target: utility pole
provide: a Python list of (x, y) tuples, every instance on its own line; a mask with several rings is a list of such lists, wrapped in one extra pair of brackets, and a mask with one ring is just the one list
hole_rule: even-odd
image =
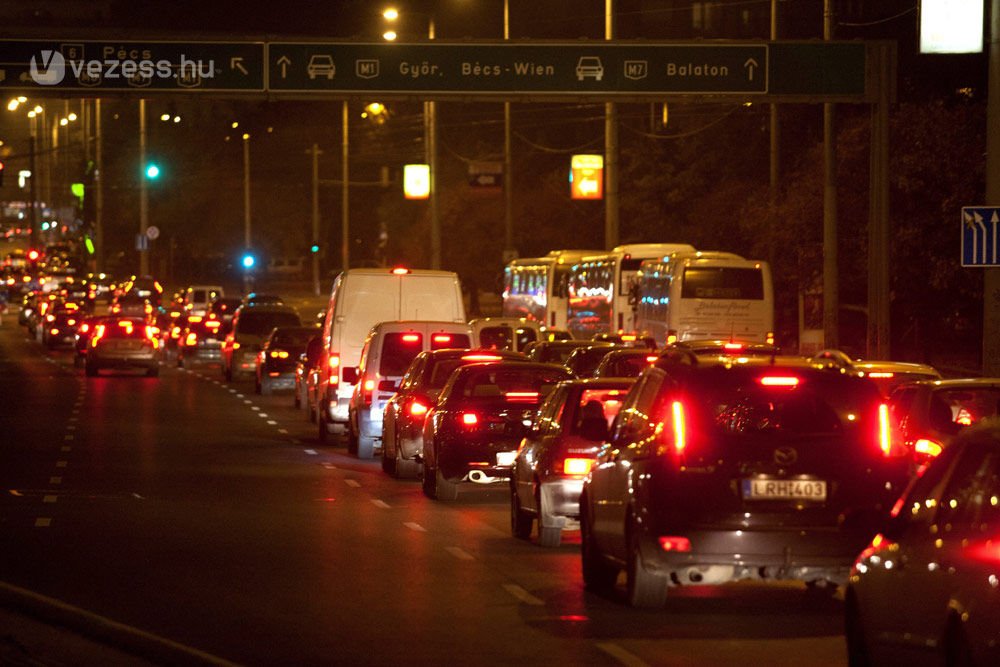
[[(619, 141), (617, 105), (613, 102), (605, 103), (605, 162), (604, 166), (605, 178), (605, 248), (611, 250), (618, 244), (619, 232), (619, 167), (618, 163)], [(614, 0), (605, 0), (605, 39), (609, 41), (614, 40)]]
[[(770, 120), (769, 137), (770, 147), (769, 154), (770, 158), (769, 183), (768, 236), (767, 258), (773, 270), (776, 253), (775, 247), (777, 233), (777, 203), (780, 173), (780, 141), (779, 104), (772, 103), (769, 110)], [(778, 40), (778, 0), (771, 0), (770, 29), (770, 38), (772, 42)]]
[(349, 113), (348, 102), (345, 98), (342, 104), (342, 227), (341, 270), (345, 271), (349, 269), (350, 251), (349, 210)]
[[(319, 158), (320, 152), (318, 145), (314, 143), (310, 151), (312, 158), (312, 207), (311, 211), (312, 231), (312, 243), (314, 248), (319, 247), (320, 241), (319, 192)], [(320, 292), (320, 253), (311, 250), (312, 265), (313, 293), (318, 296)]]
[[(438, 190), (437, 131), (436, 114), (436, 102), (428, 100), (425, 104), (426, 159), (429, 169), (429, 199), (431, 235), (431, 269), (440, 269), (442, 259), (441, 236), (441, 227), (439, 213)], [(435, 24), (432, 16), (429, 21), (428, 32), (428, 40), (435, 40)]]
[[(823, 221), (823, 304), (824, 348), (839, 348), (839, 317), (838, 264), (837, 195), (835, 115), (835, 108), (833, 103), (824, 103), (823, 123), (824, 133), (824, 198)], [(829, 41), (833, 39), (834, 27), (834, 15), (833, 0), (824, 0), (824, 40)]]
[(95, 102), (95, 167), (94, 172), (95, 200), (95, 253), (96, 265), (99, 271), (105, 270), (105, 255), (103, 221), (103, 179), (102, 175), (103, 165), (102, 114), (101, 110), (102, 101), (99, 97)]
[[(504, 101), (504, 160), (503, 175), (505, 206), (504, 216), (505, 227), (503, 261), (504, 265), (515, 258), (517, 254), (513, 244), (513, 185), (512, 152), (511, 107), (509, 101)], [(505, 41), (509, 40), (509, 0), (504, 0), (503, 13), (503, 37)]]
[(146, 152), (147, 144), (145, 99), (140, 98), (139, 103), (140, 144), (139, 167), (140, 191), (140, 224), (138, 244), (140, 244), (140, 257), (139, 276), (144, 276), (149, 274), (148, 240), (146, 236), (148, 225), (148, 200), (146, 166)]
[[(987, 126), (986, 200), (989, 205), (1000, 206), (1000, 0), (992, 0), (990, 11), (989, 56)], [(994, 378), (1000, 375), (1000, 268), (986, 268), (984, 276), (983, 374)]]

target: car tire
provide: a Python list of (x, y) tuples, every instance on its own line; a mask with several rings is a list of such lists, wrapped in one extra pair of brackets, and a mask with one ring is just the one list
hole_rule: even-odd
[(375, 442), (375, 438), (367, 437), (357, 436), (356, 452), (358, 459), (370, 459), (374, 458)]
[(309, 422), (316, 423), (318, 420), (317, 410), (315, 408), (310, 402), (307, 406), (307, 414)]
[(398, 479), (410, 479), (422, 477), (422, 467), (420, 463), (413, 459), (407, 459), (402, 456), (401, 448), (397, 447), (395, 455), (394, 472), (394, 476)]
[(629, 524), (626, 578), (628, 602), (633, 608), (652, 609), (661, 608), (665, 605), (670, 582), (668, 577), (648, 570), (644, 566), (639, 545), (638, 535), (639, 529), (630, 517)]
[(422, 473), (422, 489), (425, 496), (431, 499), (436, 499), (435, 469), (425, 464)]
[(347, 450), (349, 454), (356, 456), (358, 455), (358, 437), (353, 427), (352, 422), (348, 421), (347, 430)]
[(315, 420), (318, 425), (318, 440), (321, 445), (325, 445), (330, 443), (330, 433), (325, 416), (325, 409), (321, 406), (315, 413), (316, 418)]
[(434, 487), (435, 499), (443, 501), (453, 501), (458, 499), (458, 483), (450, 481), (444, 477), (440, 470), (436, 468), (434, 472)]
[(536, 499), (538, 530), (538, 542), (540, 546), (548, 548), (554, 548), (559, 547), (561, 543), (562, 527), (558, 525), (556, 526), (545, 526), (543, 518), (549, 515), (543, 502), (539, 487), (536, 482)]
[(388, 454), (388, 448), (384, 442), (381, 452), (381, 467), (384, 472), (395, 477), (396, 475), (396, 462), (395, 457)]
[(227, 382), (232, 382), (234, 378), (234, 375), (231, 367), (227, 366), (224, 370), (224, 377)]
[(614, 588), (620, 569), (608, 562), (599, 551), (592, 533), (592, 528), (585, 507), (585, 499), (581, 498), (581, 551), (582, 571), (585, 589), (602, 594), (610, 593)]
[(510, 506), (510, 514), (512, 535), (517, 539), (526, 540), (530, 539), (533, 521), (532, 515), (523, 509), (513, 480), (511, 483)]
[(853, 595), (849, 594), (845, 609), (845, 633), (848, 663), (848, 667), (871, 667), (872, 663), (870, 651), (856, 600)]
[(184, 368), (184, 362), (183, 358), (179, 355), (178, 355), (176, 363), (177, 364), (177, 368)]
[(293, 405), (295, 409), (301, 409), (302, 405), (301, 395), (301, 391), (299, 387), (296, 387), (294, 392)]
[(91, 377), (97, 377), (99, 369), (97, 365), (90, 363), (85, 363), (85, 372), (86, 376)]

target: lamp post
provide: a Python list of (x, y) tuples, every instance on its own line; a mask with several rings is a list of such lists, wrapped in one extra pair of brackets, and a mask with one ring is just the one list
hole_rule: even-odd
[(139, 237), (137, 241), (140, 256), (139, 275), (144, 276), (149, 274), (149, 254), (147, 242), (148, 216), (148, 199), (146, 165), (147, 132), (146, 127), (146, 110), (145, 99), (139, 98), (139, 148), (140, 208), (140, 218)]

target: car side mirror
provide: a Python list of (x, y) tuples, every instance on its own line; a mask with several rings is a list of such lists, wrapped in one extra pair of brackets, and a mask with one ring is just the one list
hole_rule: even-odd
[(394, 381), (390, 380), (383, 380), (379, 382), (377, 389), (380, 391), (397, 391), (397, 385)]
[(353, 385), (357, 383), (358, 379), (358, 367), (343, 367), (341, 370), (341, 378), (343, 382)]

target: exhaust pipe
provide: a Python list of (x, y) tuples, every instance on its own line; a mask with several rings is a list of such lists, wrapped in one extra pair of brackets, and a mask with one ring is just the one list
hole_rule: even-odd
[(479, 484), (490, 484), (499, 480), (501, 478), (492, 477), (480, 470), (473, 470), (468, 473), (468, 477), (470, 481)]

